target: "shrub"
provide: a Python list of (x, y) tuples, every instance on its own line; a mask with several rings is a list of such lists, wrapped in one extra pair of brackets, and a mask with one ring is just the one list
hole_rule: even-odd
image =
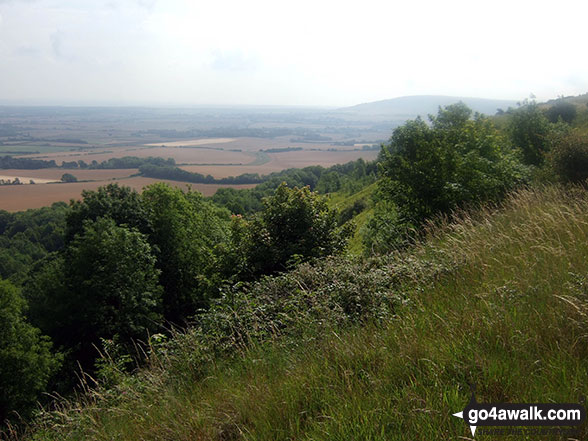
[(561, 182), (568, 183), (578, 183), (585, 182), (588, 178), (588, 137), (573, 133), (560, 139), (555, 146), (550, 156), (550, 162), (555, 174)]

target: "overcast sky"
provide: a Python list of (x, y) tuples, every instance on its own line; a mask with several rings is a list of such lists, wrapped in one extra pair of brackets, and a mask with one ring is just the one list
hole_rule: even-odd
[(451, 0), (397, 0), (298, 0), (294, 1), (266, 0), (0, 0), (0, 102), (30, 104), (199, 105), (310, 105), (343, 106), (407, 95), (436, 94), (523, 100), (533, 92), (540, 100), (588, 92), (587, 26), (587, 1)]

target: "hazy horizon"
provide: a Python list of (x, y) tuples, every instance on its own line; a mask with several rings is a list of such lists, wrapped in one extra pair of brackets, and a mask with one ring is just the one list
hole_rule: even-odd
[[(0, 107), (41, 107), (86, 108), (114, 108), (129, 109), (138, 108), (151, 109), (172, 110), (176, 109), (197, 110), (201, 109), (206, 110), (214, 109), (225, 110), (233, 109), (252, 110), (258, 109), (277, 110), (283, 109), (287, 110), (330, 111), (355, 107), (360, 105), (391, 101), (398, 99), (411, 98), (447, 98), (476, 99), (494, 101), (522, 101), (520, 100), (505, 100), (483, 97), (471, 97), (430, 94), (431, 95), (410, 95), (387, 98), (380, 99), (368, 102), (355, 103), (348, 106), (319, 105), (287, 104), (205, 104), (151, 103), (147, 102), (141, 103), (93, 102), (47, 102), (25, 101), (9, 101), (0, 99)], [(547, 98), (550, 99), (557, 97)]]
[(244, 2), (228, 0), (207, 4), (182, 0), (140, 0), (83, 2), (72, 0), (0, 0), (0, 105), (23, 105), (168, 107), (253, 106), (342, 107), (397, 97), (419, 95), (442, 95), (519, 101), (533, 94), (541, 101), (564, 95), (576, 95), (588, 92), (588, 65), (583, 61), (584, 19), (587, 7), (578, 1), (564, 0), (555, 8), (547, 2), (495, 2), (489, 7), (462, 1), (391, 4), (370, 0), (361, 3), (304, 0), (293, 5), (263, 0)]

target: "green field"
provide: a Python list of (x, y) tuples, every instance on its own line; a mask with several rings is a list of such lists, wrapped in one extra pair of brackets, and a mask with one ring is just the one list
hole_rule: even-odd
[(0, 145), (0, 154), (17, 154), (21, 155), (32, 154), (53, 153), (67, 151), (72, 151), (79, 150), (79, 147), (48, 146), (32, 145)]

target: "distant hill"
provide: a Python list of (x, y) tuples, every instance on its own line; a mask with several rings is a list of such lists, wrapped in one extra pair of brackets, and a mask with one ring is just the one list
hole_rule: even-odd
[(540, 106), (548, 107), (557, 103), (560, 101), (568, 102), (574, 104), (578, 106), (588, 106), (588, 93), (576, 96), (565, 96), (554, 99), (549, 100), (544, 103), (540, 103)]
[(439, 106), (445, 106), (462, 101), (475, 111), (489, 115), (494, 115), (499, 108), (505, 110), (509, 107), (516, 107), (516, 101), (512, 100), (499, 100), (479, 98), (428, 95), (420, 96), (407, 96), (361, 104), (349, 107), (341, 108), (336, 111), (346, 113), (352, 113), (360, 115), (384, 115), (397, 118), (413, 118), (419, 115), (425, 117), (429, 114), (436, 114)]

